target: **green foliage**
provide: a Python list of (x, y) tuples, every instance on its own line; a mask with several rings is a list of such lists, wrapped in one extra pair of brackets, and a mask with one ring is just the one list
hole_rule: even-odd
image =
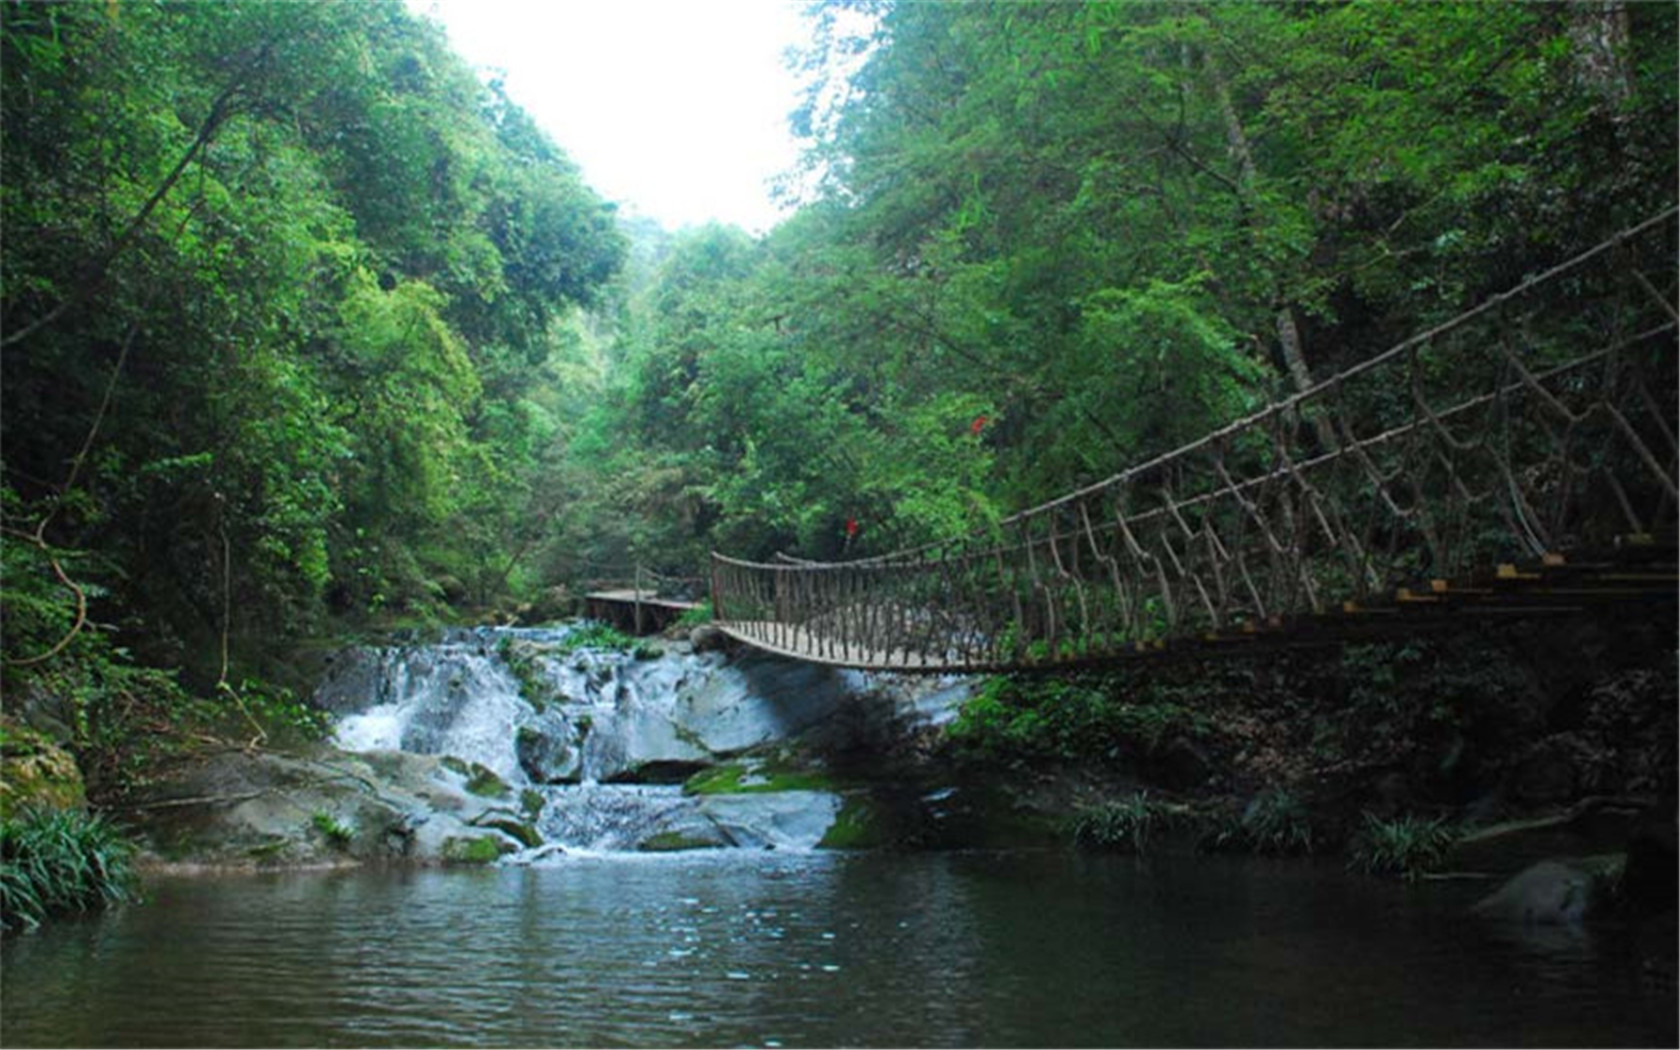
[(595, 621), (582, 621), (551, 647), (552, 654), (562, 657), (583, 650), (599, 650), (632, 653), (638, 650), (639, 644), (635, 638), (606, 623)]
[(1163, 826), (1169, 818), (1169, 813), (1160, 804), (1150, 800), (1146, 792), (1140, 791), (1120, 800), (1085, 809), (1076, 815), (1071, 822), (1072, 838), (1076, 845), (1093, 851), (1122, 852), (1142, 855), (1148, 852), (1151, 835)]
[(137, 898), (138, 882), (131, 865), (133, 849), (114, 824), (101, 815), (73, 809), (30, 809), (0, 819), (0, 929), (14, 931), (38, 926), (44, 919), (57, 914), (88, 911)]
[(1427, 819), (1413, 815), (1391, 820), (1381, 820), (1366, 812), (1362, 828), (1351, 843), (1349, 866), (1358, 871), (1375, 874), (1398, 874), (1409, 881), (1439, 868), (1459, 835), (1444, 817)]
[(1311, 815), (1304, 800), (1294, 792), (1283, 788), (1268, 788), (1254, 797), (1244, 809), (1239, 819), (1229, 826), (1219, 828), (1203, 838), (1203, 847), (1216, 851), (1229, 850), (1268, 855), (1312, 854), (1315, 847)]
[[(526, 580), (520, 556), (553, 521), (557, 498), (545, 483), (559, 442), (557, 372), (571, 311), (593, 302), (624, 254), (610, 208), (583, 185), (574, 166), (498, 88), (485, 88), (434, 27), (393, 1), (351, 5), (6, 5), (3, 182), (35, 189), (0, 200), (8, 241), (0, 302), (8, 343), (3, 386), (9, 527), (30, 533), (42, 519), (100, 557), (77, 565), (77, 581), (98, 587), (101, 621), (137, 625), (136, 651), (202, 689), (221, 679), (223, 639), (242, 674), (275, 657), (273, 640), (316, 627), (321, 615), (433, 614), (449, 602), (487, 602)], [(51, 609), (34, 604), (21, 617), (29, 637), (47, 634)]]
[(712, 622), (714, 615), (711, 603), (707, 600), (699, 603), (694, 607), (684, 611), (677, 619), (674, 624), (677, 629), (688, 630)]
[(875, 848), (883, 844), (880, 813), (866, 795), (846, 796), (833, 822), (818, 843), (816, 848), (842, 850)]
[(335, 848), (342, 849), (347, 847), (353, 839), (353, 830), (326, 811), (318, 810), (311, 814), (310, 825), (319, 833)]
[(1176, 736), (1194, 739), (1205, 736), (1212, 729), (1207, 717), (1182, 703), (1175, 689), (1132, 680), (1126, 676), (1093, 674), (1064, 677), (1000, 676), (987, 679), (979, 693), (967, 702), (946, 732), (958, 746), (993, 758), (1120, 762), (1145, 757)]

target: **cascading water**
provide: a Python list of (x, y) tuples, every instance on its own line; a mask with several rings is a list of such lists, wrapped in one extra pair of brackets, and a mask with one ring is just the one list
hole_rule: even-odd
[(394, 750), (451, 756), (491, 771), (522, 797), (533, 792), (544, 800), (535, 827), (546, 844), (558, 844), (570, 852), (732, 846), (810, 848), (818, 843), (841, 807), (838, 796), (820, 790), (696, 797), (682, 792), (681, 779), (748, 749), (793, 736), (833, 714), (857, 683), (856, 676), (778, 661), (726, 661), (720, 653), (694, 654), (681, 647), (654, 657), (571, 645), (572, 626), (538, 628), (484, 628), (450, 631), (437, 643), (352, 650), (339, 660), (316, 694), (317, 703), (338, 716), (337, 744), (350, 751)]

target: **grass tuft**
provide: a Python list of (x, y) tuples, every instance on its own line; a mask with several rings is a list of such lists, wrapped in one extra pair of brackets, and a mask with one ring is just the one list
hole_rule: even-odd
[(1450, 849), (1459, 837), (1457, 831), (1443, 818), (1427, 819), (1410, 815), (1394, 820), (1381, 820), (1366, 812), (1364, 816), (1364, 826), (1352, 842), (1349, 867), (1369, 874), (1396, 874), (1410, 881), (1437, 869), (1444, 863)]
[(0, 821), (0, 927), (8, 931), (33, 928), (52, 915), (93, 910), (136, 898), (138, 883), (132, 867), (133, 846), (104, 816), (74, 809), (26, 809)]

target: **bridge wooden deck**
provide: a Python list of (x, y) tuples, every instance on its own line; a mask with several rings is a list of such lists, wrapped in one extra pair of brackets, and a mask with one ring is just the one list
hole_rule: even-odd
[(1100, 637), (1082, 651), (1076, 641), (1055, 658), (967, 658), (961, 639), (943, 645), (925, 635), (918, 644), (884, 650), (871, 647), (847, 631), (772, 621), (717, 621), (713, 625), (740, 642), (788, 658), (837, 667), (914, 674), (989, 673), (1005, 671), (1064, 670), (1082, 665), (1251, 654), (1261, 651), (1380, 641), (1411, 635), (1461, 629), (1474, 620), (1576, 617), (1613, 605), (1623, 617), (1674, 620), (1680, 593), (1680, 570), (1673, 536), (1654, 541), (1640, 536), (1612, 549), (1570, 558), (1555, 554), (1527, 563), (1501, 565), (1491, 572), (1454, 580), (1437, 579), (1337, 605), (1322, 612), (1253, 620), (1195, 634), (1131, 641)]
[(656, 633), (663, 630), (687, 612), (698, 607), (700, 603), (662, 597), (652, 591), (622, 588), (596, 591), (585, 594), (585, 615), (638, 635)]

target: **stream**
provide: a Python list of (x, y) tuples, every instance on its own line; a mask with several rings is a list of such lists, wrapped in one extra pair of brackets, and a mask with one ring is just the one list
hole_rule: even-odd
[(1542, 1046), (1675, 1045), (1675, 988), (1653, 987), (1615, 928), (1508, 931), (1465, 921), (1478, 887), (1413, 886), (1347, 876), (1335, 862), (1262, 862), (1217, 858), (1095, 859), (1057, 853), (853, 854), (721, 851), (670, 855), (568, 857), (536, 866), (155, 879), (148, 904), (58, 925), (4, 943), (4, 1045), (143, 1046), (981, 1046), (1277, 1045)]
[[(658, 658), (551, 650), (566, 630), (456, 632), (438, 644), (364, 650), (341, 661), (317, 698), (337, 715), (340, 747), (456, 755), (544, 802), (535, 824), (542, 840), (483, 867), (370, 866), (345, 870), (148, 877), (146, 903), (59, 922), (0, 943), (0, 1044), (7, 1046), (889, 1046), (1675, 1045), (1677, 996), (1673, 973), (1649, 973), (1640, 939), (1676, 933), (1608, 922), (1516, 928), (1473, 920), (1467, 913), (1486, 883), (1407, 884), (1346, 874), (1339, 859), (1285, 861), (1203, 856), (1097, 857), (1062, 851), (836, 851), (815, 848), (842, 803), (827, 789), (700, 797), (684, 794), (670, 775), (824, 729), (836, 709), (879, 684), (799, 666), (677, 651)], [(904, 726), (948, 718), (963, 692), (935, 684), (886, 705)], [(637, 848), (673, 834), (712, 847), (651, 854)]]

